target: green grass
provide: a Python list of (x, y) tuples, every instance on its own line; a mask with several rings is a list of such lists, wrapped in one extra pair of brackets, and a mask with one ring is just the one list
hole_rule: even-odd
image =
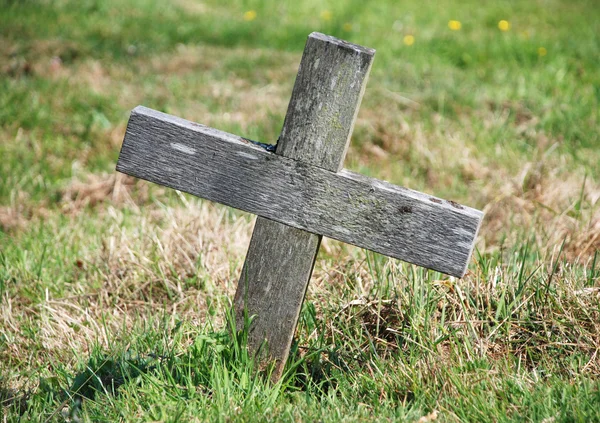
[[(593, 1), (474, 2), (285, 2), (257, 1), (229, 2), (181, 0), (160, 5), (151, 1), (0, 1), (0, 406), (5, 421), (367, 421), (600, 421), (600, 123), (600, 12)], [(244, 330), (232, 337), (227, 317), (251, 230), (251, 216), (113, 174), (129, 110), (140, 103), (266, 143), (277, 140), (306, 36), (316, 30), (378, 49), (346, 162), (348, 168), (486, 210), (486, 216), (468, 274), (461, 281), (327, 240), (321, 249), (284, 376), (278, 384), (269, 383), (268, 370), (259, 370), (245, 349)], [(449, 19), (462, 21), (460, 32), (448, 29)], [(507, 33), (498, 29), (501, 18), (511, 22)], [(242, 19), (248, 10), (256, 11), (256, 20)], [(405, 35), (414, 35), (413, 46), (403, 44)]]

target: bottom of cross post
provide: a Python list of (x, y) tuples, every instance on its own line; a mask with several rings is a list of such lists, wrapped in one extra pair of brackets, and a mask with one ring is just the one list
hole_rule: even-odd
[(289, 354), (299, 315), (320, 243), (322, 237), (262, 218), (258, 218), (256, 222), (246, 259), (238, 285), (234, 301), (236, 324), (241, 325), (247, 324), (247, 347), (256, 356), (259, 367), (267, 369), (273, 364), (272, 380), (276, 381), (281, 378)]

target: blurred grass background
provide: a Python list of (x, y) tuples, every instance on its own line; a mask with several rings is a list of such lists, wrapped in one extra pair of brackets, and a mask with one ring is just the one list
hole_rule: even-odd
[[(159, 420), (365, 420), (452, 421), (469, 420), (600, 421), (600, 364), (599, 197), (600, 10), (596, 1), (402, 2), (176, 1), (163, 4), (147, 0), (69, 1), (0, 0), (0, 400), (6, 419)], [(251, 231), (252, 217), (116, 174), (114, 168), (129, 111), (138, 103), (267, 143), (277, 140), (306, 37), (314, 30), (378, 49), (346, 162), (348, 168), (485, 210), (486, 217), (468, 277), (457, 280), (325, 240), (304, 308), (286, 378), (276, 387), (255, 376), (241, 340), (229, 338), (223, 324)]]

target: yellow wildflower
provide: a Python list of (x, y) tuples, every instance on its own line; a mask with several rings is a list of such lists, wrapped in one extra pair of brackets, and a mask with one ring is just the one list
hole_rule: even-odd
[(253, 21), (257, 16), (257, 14), (255, 10), (249, 10), (244, 13), (243, 18), (246, 21)]
[(456, 31), (460, 30), (462, 26), (460, 21), (456, 20), (451, 20), (448, 22), (448, 26), (450, 30)]
[(412, 35), (405, 35), (403, 39), (404, 44), (408, 46), (412, 46), (414, 44), (415, 40), (414, 36)]
[(329, 10), (325, 10), (320, 13), (321, 20), (322, 19), (326, 21), (330, 21), (332, 17), (332, 13)]
[(510, 23), (508, 21), (504, 20), (500, 20), (498, 23), (498, 28), (502, 31), (507, 32), (505, 31), (509, 31), (510, 27)]
[(345, 23), (344, 23), (342, 28), (343, 28), (344, 31), (349, 32), (352, 30), (352, 24), (348, 22), (347, 22)]
[(547, 49), (543, 47), (539, 47), (538, 50), (538, 55), (541, 57), (545, 56), (547, 53)]

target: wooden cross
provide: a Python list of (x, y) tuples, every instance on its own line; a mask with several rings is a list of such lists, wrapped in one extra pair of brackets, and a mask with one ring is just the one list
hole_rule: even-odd
[(373, 59), (375, 51), (318, 33), (312, 33), (308, 38), (279, 140), (275, 148), (140, 106), (132, 111), (117, 165), (118, 171), (258, 215), (234, 301), (238, 328), (243, 327), (244, 316), (254, 316), (248, 335), (249, 347), (255, 351), (266, 341), (268, 348), (267, 359), (275, 361), (274, 380), (280, 377), (289, 352), (298, 318), (322, 236), (332, 238), (457, 277), (464, 275), (483, 215), (480, 211), (341, 169)]

